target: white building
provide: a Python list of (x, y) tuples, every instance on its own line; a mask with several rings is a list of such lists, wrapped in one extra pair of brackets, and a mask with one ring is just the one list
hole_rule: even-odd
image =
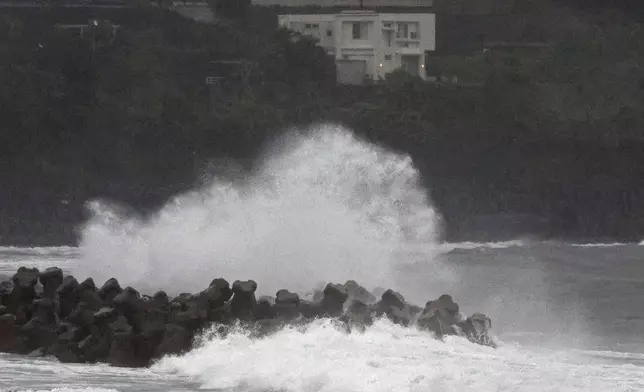
[(377, 13), (373, 11), (345, 11), (338, 14), (279, 15), (279, 25), (316, 38), (320, 45), (336, 58), (338, 82), (345, 84), (361, 84), (366, 77), (376, 80), (384, 79), (387, 74), (399, 68), (425, 79), (425, 52), (435, 51), (435, 40), (436, 30), (434, 14), (424, 13)]
[(434, 7), (434, 0), (251, 0), (253, 5), (262, 6), (274, 6), (297, 7), (313, 6), (322, 7), (411, 7), (415, 8), (426, 7)]

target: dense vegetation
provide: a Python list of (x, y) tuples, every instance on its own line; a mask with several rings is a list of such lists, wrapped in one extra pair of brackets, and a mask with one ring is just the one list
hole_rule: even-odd
[[(526, 213), (549, 220), (539, 228), (540, 235), (640, 239), (644, 226), (644, 25), (617, 11), (585, 12), (553, 6), (537, 13), (512, 16), (529, 20), (552, 45), (529, 51), (489, 50), (481, 62), (479, 53), (435, 63), (476, 77), (481, 83), (469, 87), (450, 84), (421, 84), (403, 74), (393, 74), (384, 84), (365, 87), (336, 86), (334, 64), (312, 41), (277, 29), (269, 11), (220, 2), (218, 12), (231, 18), (214, 25), (199, 24), (157, 7), (126, 8), (89, 15), (87, 10), (15, 10), (0, 14), (0, 186), (0, 242), (57, 242), (74, 240), (73, 226), (81, 220), (83, 202), (96, 197), (118, 199), (142, 209), (153, 209), (171, 195), (192, 186), (212, 158), (229, 157), (252, 160), (265, 142), (289, 126), (331, 119), (348, 125), (369, 139), (411, 153), (448, 225), (448, 236), (471, 237), (468, 221), (480, 214)], [(103, 22), (84, 31), (55, 29), (54, 23), (78, 23), (94, 16)], [(206, 76), (225, 75), (217, 88), (204, 85)], [(121, 25), (116, 33), (105, 19)]]

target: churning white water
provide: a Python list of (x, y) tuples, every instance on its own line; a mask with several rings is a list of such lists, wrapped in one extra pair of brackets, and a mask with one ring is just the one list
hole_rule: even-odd
[[(438, 215), (429, 203), (425, 191), (419, 184), (419, 175), (408, 156), (399, 155), (359, 140), (348, 130), (329, 125), (314, 129), (303, 136), (286, 138), (274, 148), (252, 176), (241, 179), (216, 178), (204, 189), (177, 197), (156, 215), (144, 220), (121, 214), (119, 210), (97, 202), (92, 205), (94, 215), (83, 232), (81, 247), (83, 261), (79, 274), (101, 280), (115, 276), (125, 284), (137, 287), (162, 288), (172, 292), (203, 289), (215, 276), (230, 279), (256, 279), (262, 292), (274, 294), (280, 287), (298, 291), (310, 290), (321, 283), (359, 279), (361, 283), (371, 287), (393, 285), (396, 264), (407, 262), (400, 252), (413, 243), (435, 244), (438, 238)], [(449, 270), (442, 265), (437, 271), (447, 277)]]
[(216, 390), (326, 392), (383, 392), (398, 391), (421, 392), (461, 392), (524, 391), (528, 392), (567, 391), (601, 392), (610, 391), (644, 391), (644, 369), (631, 365), (594, 363), (596, 359), (578, 353), (528, 350), (509, 346), (496, 349), (474, 345), (461, 338), (449, 338), (444, 342), (437, 341), (426, 333), (394, 325), (382, 319), (364, 333), (347, 334), (337, 330), (329, 320), (319, 320), (304, 330), (286, 329), (267, 339), (252, 340), (243, 330), (224, 339), (216, 338), (206, 339), (201, 347), (182, 357), (167, 357), (152, 368), (161, 371), (176, 371), (198, 381), (202, 387)]
[(193, 391), (203, 389), (226, 392), (407, 392), (604, 391), (625, 392), (644, 391), (644, 354), (644, 319), (640, 302), (644, 295), (644, 247), (630, 244), (568, 244), (541, 242), (468, 243), (450, 244), (440, 243), (440, 218), (431, 205), (410, 159), (359, 140), (348, 130), (329, 125), (286, 139), (269, 152), (252, 175), (232, 177), (216, 174), (206, 186), (176, 198), (152, 217), (140, 218), (115, 205), (92, 203), (94, 214), (84, 227), (80, 248), (0, 248), (0, 274), (8, 274), (22, 265), (44, 268), (56, 265), (80, 279), (91, 275), (99, 285), (110, 276), (145, 292), (164, 289), (172, 293), (201, 290), (215, 277), (257, 280), (261, 292), (274, 294), (278, 287), (303, 292), (323, 283), (354, 279), (367, 287), (394, 287), (418, 305), (443, 293), (451, 293), (467, 314), (480, 310), (493, 318), (493, 330), (503, 344), (496, 350), (453, 337), (439, 342), (426, 333), (380, 320), (363, 333), (345, 334), (323, 319), (301, 329), (288, 328), (264, 339), (252, 339), (246, 331), (236, 330), (224, 337), (207, 332), (194, 350), (182, 356), (163, 358), (149, 369), (122, 369), (99, 365), (60, 364), (51, 359), (0, 355), (0, 391)]

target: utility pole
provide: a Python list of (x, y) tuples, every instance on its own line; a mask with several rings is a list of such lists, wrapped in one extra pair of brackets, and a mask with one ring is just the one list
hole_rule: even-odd
[(95, 53), (96, 47), (96, 30), (98, 26), (98, 21), (96, 20), (92, 20), (92, 52)]

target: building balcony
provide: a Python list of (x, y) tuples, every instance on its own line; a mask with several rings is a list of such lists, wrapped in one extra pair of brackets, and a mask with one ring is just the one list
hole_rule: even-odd
[(364, 51), (371, 51), (375, 49), (373, 45), (370, 43), (345, 43), (341, 45), (341, 50), (345, 50)]
[(417, 55), (424, 54), (424, 50), (423, 50), (419, 47), (401, 47), (396, 49), (396, 53), (398, 54), (405, 55)]
[(396, 42), (399, 43), (418, 43), (421, 41), (420, 37), (416, 37), (418, 38), (396, 38)]

